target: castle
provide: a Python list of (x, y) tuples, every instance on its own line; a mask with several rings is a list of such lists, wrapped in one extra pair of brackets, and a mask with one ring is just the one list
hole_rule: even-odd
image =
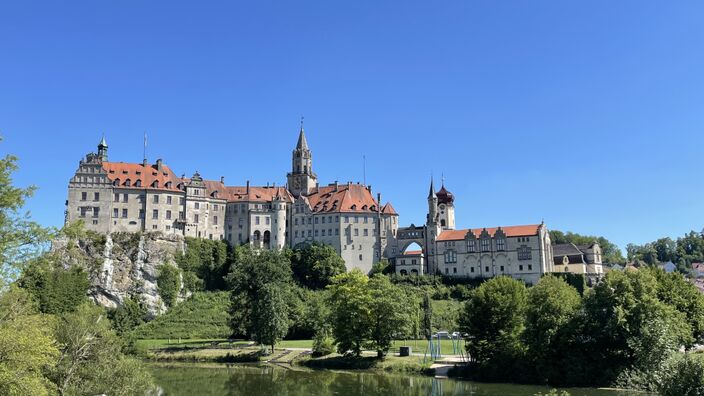
[[(473, 278), (490, 277), (503, 274), (534, 284), (544, 273), (555, 271), (548, 231), (544, 224), (455, 230), (454, 195), (443, 186), (436, 192), (432, 179), (428, 196), (428, 214), (424, 225), (399, 227), (399, 216), (389, 201), (382, 205), (381, 194), (373, 195), (371, 187), (357, 183), (319, 185), (305, 133), (301, 126), (285, 186), (268, 185), (264, 186), (227, 186), (224, 180), (206, 180), (196, 171), (191, 177), (177, 176), (160, 158), (152, 165), (146, 159), (141, 163), (109, 162), (105, 137), (99, 142), (97, 153), (87, 154), (70, 180), (66, 205), (66, 223), (84, 220), (87, 229), (102, 233), (155, 231), (193, 237), (223, 240), (232, 245), (247, 244), (263, 249), (281, 249), (315, 241), (332, 246), (344, 260), (348, 269), (359, 268), (365, 272), (370, 271), (373, 264), (383, 259), (389, 260), (400, 274), (440, 274)], [(409, 250), (417, 244), (420, 250)]]

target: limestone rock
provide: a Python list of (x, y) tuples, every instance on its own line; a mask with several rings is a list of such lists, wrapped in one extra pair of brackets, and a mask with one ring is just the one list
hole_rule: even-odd
[[(176, 266), (175, 255), (179, 252), (184, 252), (185, 246), (183, 237), (176, 235), (166, 235), (159, 233), (136, 234), (132, 233), (114, 233), (109, 235), (93, 234), (81, 239), (58, 238), (52, 244), (52, 251), (59, 256), (60, 261), (65, 268), (80, 266), (88, 272), (90, 281), (89, 296), (95, 302), (106, 307), (116, 307), (122, 304), (124, 300), (130, 297), (139, 297), (146, 305), (151, 315), (156, 315), (167, 310), (157, 291), (157, 268), (163, 264)], [(181, 297), (187, 297), (183, 288)]]

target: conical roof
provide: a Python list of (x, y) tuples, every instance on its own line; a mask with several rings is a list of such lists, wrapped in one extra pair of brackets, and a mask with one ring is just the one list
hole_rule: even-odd
[(303, 127), (301, 127), (297, 144), (296, 149), (301, 150), (308, 150), (308, 146)]

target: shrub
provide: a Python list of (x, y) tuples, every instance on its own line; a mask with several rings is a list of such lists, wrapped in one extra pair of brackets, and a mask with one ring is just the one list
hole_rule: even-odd
[(695, 396), (704, 395), (704, 361), (686, 355), (684, 358), (676, 359), (671, 362), (664, 370), (665, 374), (663, 380), (658, 389), (660, 395), (667, 396)]
[(167, 264), (163, 264), (158, 267), (157, 284), (158, 288), (158, 292), (167, 307), (171, 307), (175, 304), (180, 292), (181, 282), (180, 270), (172, 265)]

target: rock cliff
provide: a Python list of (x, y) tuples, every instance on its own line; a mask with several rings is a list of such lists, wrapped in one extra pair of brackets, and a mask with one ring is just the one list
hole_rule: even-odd
[(64, 267), (80, 266), (88, 272), (90, 280), (89, 297), (97, 303), (107, 307), (118, 307), (126, 298), (133, 297), (141, 298), (153, 316), (165, 311), (165, 307), (159, 295), (157, 287), (157, 268), (163, 264), (176, 266), (175, 255), (185, 249), (184, 239), (180, 236), (157, 233), (134, 234), (130, 233), (114, 233), (109, 235), (90, 234), (86, 237), (76, 238), (63, 237), (55, 240), (52, 245), (52, 251), (59, 255), (60, 261)]

